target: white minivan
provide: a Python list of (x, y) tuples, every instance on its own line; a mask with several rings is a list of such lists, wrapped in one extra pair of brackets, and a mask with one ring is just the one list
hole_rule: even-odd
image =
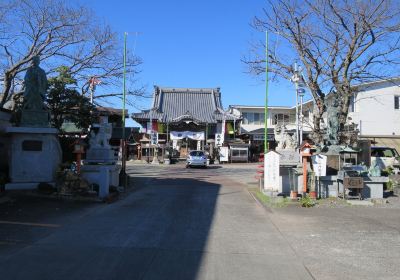
[(384, 169), (389, 167), (398, 168), (400, 163), (399, 162), (399, 155), (396, 149), (394, 148), (386, 147), (382, 147), (372, 146), (371, 149), (371, 162), (376, 161), (381, 169)]

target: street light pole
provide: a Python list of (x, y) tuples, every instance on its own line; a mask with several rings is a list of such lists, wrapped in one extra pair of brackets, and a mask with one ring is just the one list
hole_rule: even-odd
[[(305, 91), (304, 86), (304, 82), (303, 77), (301, 72), (301, 68), (297, 66), (297, 63), (295, 63), (294, 68), (294, 73), (292, 77), (291, 76), (291, 81), (295, 84), (296, 96), (296, 137), (297, 145), (299, 148), (303, 140), (303, 112), (302, 114), (303, 108), (303, 99)], [(299, 108), (299, 95), (300, 97), (300, 111)]]
[(298, 100), (298, 83), (299, 79), (298, 74), (298, 70), (297, 63), (295, 63), (294, 66), (294, 73), (292, 77), (291, 76), (291, 81), (295, 84), (296, 96), (296, 118), (295, 122), (296, 128), (296, 143), (298, 148), (300, 146), (299, 141), (299, 119)]
[(300, 139), (299, 137), (300, 141), (300, 145), (302, 144), (303, 140), (303, 120), (304, 122), (303, 117), (303, 102), (304, 92), (300, 91), (302, 92), (299, 92), (300, 100)]
[(266, 155), (268, 152), (268, 121), (267, 123), (268, 117), (268, 31), (266, 31), (266, 51), (265, 49), (266, 55), (265, 53), (266, 58), (265, 73), (266, 71), (265, 77), (266, 81), (265, 88), (265, 98), (264, 117), (264, 163), (265, 165)]

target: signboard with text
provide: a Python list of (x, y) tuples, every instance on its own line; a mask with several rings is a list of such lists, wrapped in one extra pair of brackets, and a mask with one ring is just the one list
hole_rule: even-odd
[(326, 176), (327, 157), (327, 156), (319, 154), (318, 155), (314, 155), (311, 157), (312, 161), (313, 169), (316, 177), (317, 176)]
[(266, 157), (264, 163), (264, 189), (267, 190), (271, 190), (275, 191), (279, 190), (280, 184), (280, 154), (274, 151), (271, 151), (266, 154)]
[(216, 133), (215, 136), (215, 143), (216, 147), (221, 147), (224, 141), (224, 138), (222, 134), (220, 133)]
[(151, 139), (150, 140), (151, 145), (157, 145), (158, 143), (158, 133), (156, 132), (154, 132), (150, 134)]

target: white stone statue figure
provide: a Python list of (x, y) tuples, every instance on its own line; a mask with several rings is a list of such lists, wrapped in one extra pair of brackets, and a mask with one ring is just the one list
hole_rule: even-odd
[(100, 148), (109, 149), (112, 147), (109, 145), (109, 141), (111, 137), (112, 128), (111, 130), (111, 124), (107, 123), (103, 123), (99, 125), (99, 129), (97, 133), (97, 134), (92, 130), (90, 134), (90, 137), (89, 142), (90, 148)]
[(278, 123), (275, 127), (274, 132), (275, 139), (278, 143), (277, 150), (292, 150), (296, 149), (296, 139), (295, 135), (292, 136), (288, 134), (287, 130), (285, 125), (278, 125)]
[(95, 148), (99, 148), (100, 146), (96, 138), (96, 132), (95, 134), (94, 130), (91, 130), (89, 138), (89, 147), (90, 149)]

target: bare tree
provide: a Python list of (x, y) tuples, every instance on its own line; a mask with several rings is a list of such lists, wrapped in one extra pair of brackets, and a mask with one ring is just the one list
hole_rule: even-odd
[[(314, 140), (320, 143), (322, 139), (320, 123), (325, 106), (325, 97), (327, 93), (336, 94), (340, 102), (340, 114), (339, 121), (341, 130), (346, 122), (350, 102), (355, 84), (370, 81), (389, 78), (397, 73), (400, 60), (400, 9), (396, 1), (384, 0), (287, 0), (268, 0), (262, 16), (254, 18), (253, 27), (260, 31), (269, 30), (271, 40), (268, 52), (271, 72), (276, 74), (278, 78), (289, 79), (293, 72), (292, 66), (294, 61), (298, 60), (305, 70), (305, 80), (317, 105), (314, 118)], [(252, 74), (261, 74), (265, 68), (265, 56), (262, 52), (265, 48), (265, 42), (259, 42), (252, 45), (251, 54), (244, 59)]]
[[(120, 86), (123, 68), (122, 37), (117, 38), (117, 34), (112, 31), (110, 27), (99, 21), (90, 9), (80, 6), (75, 6), (62, 0), (5, 0), (0, 3), (0, 82), (2, 82), (2, 95), (0, 99), (0, 108), (16, 92), (22, 88), (22, 76), (34, 56), (39, 55), (44, 69), (50, 74), (55, 73), (56, 69), (62, 65), (69, 68), (73, 76), (77, 81), (82, 94), (86, 94), (89, 89), (89, 78), (94, 76), (101, 80), (104, 87)], [(136, 73), (137, 67), (141, 62), (139, 58), (128, 54), (127, 61), (127, 74)], [(122, 91), (111, 95), (117, 96), (121, 95)], [(129, 89), (128, 93), (138, 89)], [(97, 97), (104, 98), (110, 95)]]

